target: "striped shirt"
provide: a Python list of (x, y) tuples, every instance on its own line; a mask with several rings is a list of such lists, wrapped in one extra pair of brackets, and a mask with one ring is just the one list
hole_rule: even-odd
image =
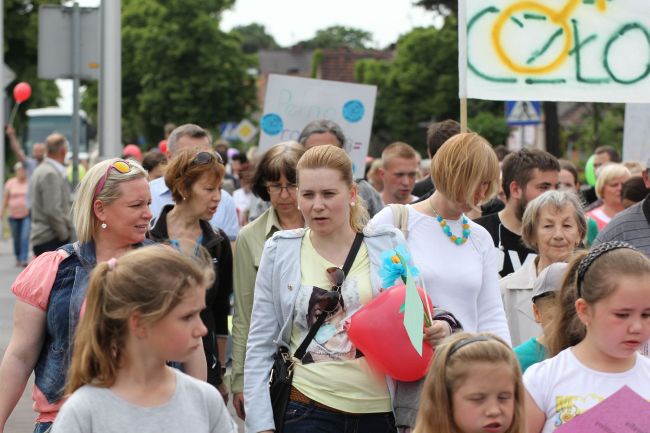
[(629, 243), (650, 257), (650, 195), (642, 201), (623, 211), (614, 217), (611, 221), (598, 235), (594, 242), (593, 246), (609, 241), (624, 241)]

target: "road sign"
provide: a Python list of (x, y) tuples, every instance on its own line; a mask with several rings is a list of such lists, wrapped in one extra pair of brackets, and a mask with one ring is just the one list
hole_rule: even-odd
[(238, 139), (236, 132), (237, 126), (238, 126), (237, 122), (222, 122), (219, 124), (220, 138), (230, 141), (234, 141)]
[(235, 131), (236, 135), (242, 142), (247, 143), (251, 141), (256, 135), (258, 131), (254, 124), (247, 119), (243, 119), (238, 125)]
[(541, 103), (538, 101), (506, 101), (506, 120), (510, 126), (523, 125), (536, 125), (541, 123)]
[[(73, 26), (72, 8), (54, 5), (43, 5), (39, 9), (38, 60), (38, 77), (42, 79), (61, 79), (73, 78), (73, 47), (71, 43)], [(100, 48), (99, 30), (100, 26), (99, 8), (80, 8), (80, 36), (79, 40), (80, 52), (80, 79), (95, 80), (99, 78)]]

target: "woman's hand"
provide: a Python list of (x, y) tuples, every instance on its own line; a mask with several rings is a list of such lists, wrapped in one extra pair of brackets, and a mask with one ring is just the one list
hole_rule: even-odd
[(245, 415), (244, 396), (242, 392), (238, 393), (234, 393), (233, 398), (233, 405), (236, 411), (237, 416), (241, 419), (245, 421)]
[(431, 327), (425, 327), (424, 332), (424, 341), (434, 348), (445, 338), (450, 335), (452, 331), (450, 325), (446, 321), (438, 320), (433, 320)]

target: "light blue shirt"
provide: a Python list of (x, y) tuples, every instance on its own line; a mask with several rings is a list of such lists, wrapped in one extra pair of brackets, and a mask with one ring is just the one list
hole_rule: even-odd
[[(221, 188), (221, 198), (216, 212), (210, 221), (211, 227), (222, 229), (227, 235), (231, 241), (236, 240), (239, 228), (235, 204), (231, 195), (226, 191)], [(165, 205), (174, 203), (171, 192), (166, 185), (163, 177), (151, 181), (149, 183), (152, 201), (150, 207), (153, 217), (150, 226), (152, 226), (160, 214), (162, 209)]]

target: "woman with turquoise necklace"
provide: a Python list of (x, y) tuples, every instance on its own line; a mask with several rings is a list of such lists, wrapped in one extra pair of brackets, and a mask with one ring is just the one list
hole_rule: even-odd
[[(510, 343), (510, 338), (499, 288), (494, 247), (489, 233), (469, 219), (465, 214), (488, 200), (498, 192), (500, 173), (497, 157), (489, 143), (476, 133), (462, 133), (451, 138), (436, 152), (431, 165), (432, 177), (436, 190), (429, 199), (406, 207), (407, 213), (407, 242), (415, 264), (420, 270), (422, 282), (434, 305), (454, 314), (467, 332), (490, 332)], [(371, 225), (388, 224), (395, 225), (394, 209), (388, 206), (373, 218)]]
[[(375, 226), (387, 224), (397, 226), (405, 235), (413, 261), (420, 271), (420, 281), (430, 297), (434, 305), (451, 313), (459, 320), (464, 330), (472, 333), (491, 332), (510, 344), (510, 337), (500, 293), (495, 251), (491, 236), (486, 230), (469, 219), (465, 214), (493, 197), (499, 190), (500, 171), (497, 157), (489, 143), (476, 133), (463, 133), (452, 137), (436, 152), (431, 165), (431, 176), (436, 190), (429, 199), (401, 208), (397, 205), (387, 206), (372, 219), (370, 225)], [(403, 401), (420, 396), (421, 381), (412, 383), (398, 383), (396, 394)], [(396, 424), (401, 432), (408, 432), (415, 422), (415, 413), (411, 411), (396, 412)], [(417, 407), (417, 401), (413, 401), (403, 406)], [(425, 337), (431, 330), (425, 327)]]

